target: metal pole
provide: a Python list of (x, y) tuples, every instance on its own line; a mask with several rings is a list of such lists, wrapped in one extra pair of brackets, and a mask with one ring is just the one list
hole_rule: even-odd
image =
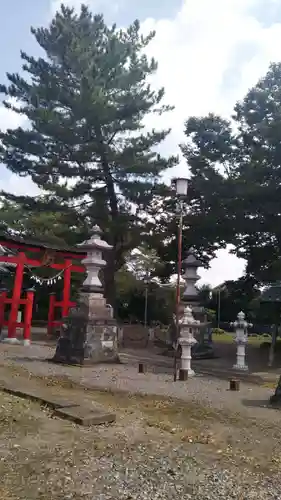
[[(180, 295), (180, 280), (181, 276), (182, 256), (182, 238), (183, 216), (183, 203), (181, 200), (180, 205), (180, 211), (178, 231), (178, 245), (177, 268), (177, 275), (176, 298), (176, 323), (177, 341), (180, 335), (179, 326), (179, 317)], [(177, 349), (175, 349), (174, 362), (174, 379), (176, 382), (177, 376)]]
[(182, 256), (182, 238), (183, 216), (183, 204), (184, 203), (180, 202), (180, 213), (178, 231), (178, 246), (177, 267), (177, 278), (176, 299), (176, 321), (177, 333), (177, 337), (179, 337), (179, 316), (180, 294), (180, 280), (181, 276)]
[(148, 304), (148, 286), (146, 282), (145, 295), (145, 302), (144, 319), (144, 327), (147, 328), (147, 320)]
[(218, 314), (217, 321), (217, 328), (220, 328), (220, 316), (221, 312), (220, 314), (221, 306), (221, 291), (219, 288), (218, 293), (218, 309), (217, 316)]

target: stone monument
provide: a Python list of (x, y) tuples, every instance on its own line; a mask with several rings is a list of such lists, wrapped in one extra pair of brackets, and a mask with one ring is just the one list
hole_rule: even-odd
[(76, 306), (70, 309), (69, 316), (64, 319), (61, 335), (58, 341), (55, 354), (52, 360), (53, 362), (69, 364), (94, 364), (104, 362), (120, 362), (117, 349), (117, 325), (113, 315), (113, 310), (111, 306), (107, 305), (104, 297), (102, 284), (99, 278), (99, 272), (106, 265), (106, 261), (102, 257), (103, 252), (110, 251), (112, 247), (101, 239), (101, 229), (96, 225), (93, 229), (91, 238), (79, 245), (81, 251), (85, 252), (86, 256), (82, 261), (85, 267), (86, 273), (86, 278), (81, 288), (79, 298)]
[(179, 343), (181, 347), (181, 362), (179, 374), (179, 380), (183, 381), (190, 377), (194, 376), (196, 374), (191, 367), (191, 349), (197, 342), (194, 336), (197, 332), (200, 325), (200, 321), (195, 319), (193, 316), (191, 307), (186, 306), (184, 310), (184, 314), (180, 321), (180, 332)]
[(248, 328), (254, 326), (245, 320), (245, 313), (241, 311), (237, 316), (237, 320), (229, 324), (235, 329), (236, 336), (235, 337), (235, 341), (237, 345), (237, 357), (236, 364), (234, 364), (233, 369), (247, 371), (248, 367), (245, 362), (246, 349), (246, 345), (248, 341)]
[(183, 293), (182, 299), (185, 305), (190, 306), (194, 313), (198, 308), (198, 312), (201, 312), (200, 303), (198, 295), (198, 290), (195, 286), (200, 277), (197, 272), (198, 268), (202, 265), (200, 261), (194, 256), (194, 252), (193, 248), (188, 249), (187, 257), (183, 260), (182, 264), (184, 271), (183, 278), (185, 281), (185, 289)]
[(194, 254), (194, 249), (190, 248), (188, 251), (187, 256), (183, 261), (183, 265), (184, 271), (183, 277), (185, 281), (185, 289), (182, 297), (183, 307), (186, 305), (190, 306), (195, 319), (199, 320), (201, 324), (201, 328), (198, 332), (200, 335), (199, 344), (211, 343), (211, 336), (209, 332), (210, 328), (210, 323), (206, 319), (205, 308), (200, 306), (200, 302), (199, 293), (197, 288), (196, 283), (200, 278), (197, 271), (202, 265), (201, 261), (196, 258)]

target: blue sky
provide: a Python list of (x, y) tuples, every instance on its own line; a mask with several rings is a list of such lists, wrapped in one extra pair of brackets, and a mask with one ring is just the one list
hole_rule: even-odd
[[(170, 154), (178, 153), (178, 145), (183, 139), (183, 123), (191, 115), (200, 115), (213, 111), (228, 117), (234, 105), (260, 77), (264, 75), (271, 61), (281, 61), (281, 0), (116, 0), (86, 0), (94, 12), (103, 12), (109, 23), (115, 22), (123, 27), (136, 18), (140, 19), (144, 32), (154, 28), (158, 34), (148, 50), (159, 61), (159, 69), (152, 83), (157, 87), (165, 85), (167, 102), (175, 105), (175, 111), (168, 117), (161, 117), (161, 128), (166, 125), (172, 128), (172, 132), (163, 146), (163, 152)], [(35, 56), (40, 52), (30, 32), (30, 26), (46, 26), (60, 1), (56, 0), (0, 0), (0, 41), (2, 49), (0, 63), (0, 81), (5, 82), (5, 72), (21, 71), (20, 49)], [(220, 251), (210, 270), (201, 272), (204, 280), (217, 284), (226, 279), (234, 279), (240, 275), (243, 270), (243, 262), (224, 251)], [(18, 179), (0, 166), (0, 186), (15, 192), (29, 192), (34, 188), (28, 179)], [(0, 106), (0, 128), (13, 127), (19, 124), (19, 117), (8, 112)], [(182, 161), (173, 174), (189, 175), (187, 167)], [(82, 3), (78, 0), (65, 0), (65, 3), (78, 7)], [(158, 126), (154, 119), (148, 119), (147, 126)]]

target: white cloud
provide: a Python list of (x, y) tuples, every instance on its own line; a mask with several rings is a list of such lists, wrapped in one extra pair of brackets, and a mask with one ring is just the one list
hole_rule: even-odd
[[(92, 9), (100, 9), (104, 6), (104, 1), (102, 0), (51, 0), (51, 12), (53, 15), (56, 11), (60, 10), (60, 7), (62, 3), (65, 5), (78, 10), (80, 9), (81, 4), (84, 4), (88, 6)], [(112, 7), (115, 12), (116, 8), (116, 3), (114, 2), (115, 6)]]
[(200, 268), (198, 272), (200, 276), (200, 280), (198, 282), (199, 285), (206, 284), (210, 284), (213, 286), (217, 286), (227, 280), (235, 280), (239, 277), (244, 273), (246, 261), (243, 259), (239, 259), (234, 255), (230, 253), (228, 249), (222, 249), (217, 251), (217, 256), (213, 260), (209, 269)]
[[(23, 194), (23, 195), (30, 194), (36, 195), (39, 191), (35, 185), (29, 177), (23, 178), (17, 176), (13, 174), (11, 175), (4, 165), (0, 163), (0, 189), (4, 189), (5, 191), (20, 195)], [(15, 128), (19, 126), (25, 126), (27, 123), (27, 119), (23, 116), (16, 113), (6, 108), (2, 105), (0, 105), (0, 129), (3, 131), (9, 128)]]

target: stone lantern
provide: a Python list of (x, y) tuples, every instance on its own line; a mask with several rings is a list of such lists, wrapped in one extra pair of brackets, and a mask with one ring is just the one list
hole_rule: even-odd
[(113, 314), (112, 307), (107, 304), (103, 294), (103, 289), (102, 284), (99, 278), (99, 272), (107, 264), (102, 256), (104, 251), (110, 251), (112, 246), (101, 239), (101, 229), (96, 225), (93, 229), (91, 238), (79, 245), (80, 249), (87, 254), (82, 261), (85, 267), (86, 273), (86, 278), (81, 288), (78, 301), (76, 306), (70, 309), (69, 317), (65, 319), (62, 333), (58, 341), (55, 355), (53, 359), (54, 362), (73, 364), (92, 364), (102, 362), (119, 362), (117, 350), (117, 326)]
[(183, 279), (185, 280), (185, 289), (182, 298), (182, 302), (186, 305), (190, 306), (194, 315), (196, 319), (200, 320), (201, 326), (199, 333), (200, 333), (199, 343), (201, 347), (201, 345), (207, 343), (211, 343), (210, 327), (210, 323), (207, 321), (204, 307), (200, 307), (200, 301), (198, 288), (196, 286), (196, 282), (201, 278), (198, 274), (198, 268), (202, 266), (202, 262), (195, 257), (193, 248), (188, 249), (187, 257), (183, 261), (182, 265), (184, 269)]
[(236, 363), (233, 367), (234, 369), (239, 370), (247, 371), (248, 367), (245, 363), (245, 354), (246, 346), (248, 339), (248, 328), (251, 328), (253, 325), (245, 320), (245, 315), (242, 311), (237, 314), (237, 320), (229, 324), (233, 327), (235, 331), (236, 336), (235, 337), (235, 341), (237, 345), (237, 358)]
[(179, 380), (187, 380), (187, 378), (195, 375), (195, 373), (191, 367), (191, 357), (192, 359), (191, 350), (193, 345), (197, 342), (194, 336), (197, 332), (201, 321), (194, 319), (191, 307), (186, 306), (184, 310), (184, 314), (180, 321), (180, 334), (179, 343), (182, 349), (181, 358), (181, 365), (179, 375)]
[(182, 299), (184, 303), (192, 307), (192, 310), (196, 309), (199, 305), (198, 290), (195, 285), (200, 278), (197, 272), (198, 268), (203, 265), (194, 255), (194, 251), (191, 247), (188, 252), (187, 257), (184, 259), (182, 264), (184, 269), (183, 279), (185, 280), (185, 288)]
[(87, 275), (85, 280), (83, 286), (84, 291), (88, 290), (92, 292), (98, 292), (103, 298), (102, 291), (102, 284), (99, 278), (99, 273), (102, 268), (106, 265), (106, 261), (102, 259), (103, 252), (107, 251), (112, 249), (112, 246), (105, 241), (101, 239), (101, 235), (102, 231), (98, 226), (94, 226), (92, 235), (90, 239), (78, 245), (82, 252), (86, 252), (86, 256), (81, 262), (85, 267)]

